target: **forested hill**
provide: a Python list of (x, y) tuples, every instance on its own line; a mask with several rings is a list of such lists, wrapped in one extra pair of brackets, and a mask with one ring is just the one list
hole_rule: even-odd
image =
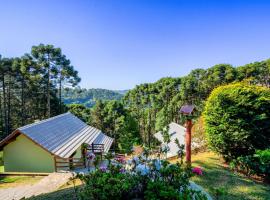
[(120, 100), (123, 96), (124, 95), (123, 91), (115, 91), (104, 89), (85, 89), (77, 88), (73, 89), (71, 88), (67, 88), (63, 91), (63, 95), (62, 97), (65, 104), (82, 104), (88, 107), (91, 107), (96, 104), (95, 103), (96, 100)]
[(182, 105), (187, 104), (191, 104), (195, 105), (197, 111), (196, 115), (199, 116), (204, 106), (205, 101), (213, 89), (219, 86), (242, 81), (270, 88), (270, 59), (264, 61), (252, 63), (237, 67), (227, 64), (219, 64), (206, 69), (199, 68), (193, 70), (186, 76), (174, 78), (163, 78), (154, 83), (145, 83), (137, 86), (133, 89), (128, 91), (124, 98), (124, 107), (128, 109), (133, 117), (136, 119), (139, 124), (140, 133), (144, 143), (149, 144), (154, 133), (158, 130), (160, 130), (173, 121), (177, 123), (183, 124), (185, 118), (181, 115), (179, 111)]

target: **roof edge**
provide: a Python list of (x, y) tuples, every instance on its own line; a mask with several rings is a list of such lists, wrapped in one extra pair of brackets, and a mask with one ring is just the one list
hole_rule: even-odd
[(50, 121), (57, 118), (61, 117), (68, 114), (72, 114), (69, 112), (64, 113), (59, 115), (57, 115), (53, 117), (47, 118), (49, 119), (45, 119), (32, 123), (18, 128), (18, 130), (23, 131), (23, 129), (36, 125), (49, 121)]
[(0, 149), (2, 149), (7, 145), (8, 145), (10, 140), (11, 140), (15, 137), (20, 136), (18, 135), (22, 135), (24, 136), (31, 141), (36, 145), (38, 146), (50, 154), (55, 156), (55, 154), (54, 154), (45, 148), (29, 137), (20, 130), (18, 129), (17, 129), (14, 131), (9, 135), (1, 141), (0, 142)]
[(9, 141), (14, 138), (14, 137), (20, 135), (18, 134), (22, 134), (23, 133), (19, 130), (17, 129), (14, 131), (3, 139), (3, 140), (0, 141), (0, 149), (4, 149), (2, 148), (8, 144), (8, 140)]

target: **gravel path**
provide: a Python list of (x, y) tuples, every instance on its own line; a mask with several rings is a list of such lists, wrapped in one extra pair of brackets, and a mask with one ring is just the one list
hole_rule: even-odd
[(32, 185), (27, 185), (14, 187), (12, 188), (0, 189), (0, 199), (3, 200), (19, 200), (23, 198), (28, 198), (32, 196), (40, 195), (40, 194), (52, 192), (56, 190), (61, 186), (65, 184), (72, 176), (72, 174), (70, 173), (53, 173), (45, 177), (38, 182)]

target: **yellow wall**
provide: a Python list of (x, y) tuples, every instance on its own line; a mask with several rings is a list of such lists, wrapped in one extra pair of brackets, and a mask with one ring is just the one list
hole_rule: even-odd
[(76, 151), (75, 156), (74, 154), (73, 158), (82, 158), (82, 147), (80, 146)]
[(10, 143), (5, 146), (3, 151), (4, 165), (5, 172), (53, 172), (55, 171), (54, 166), (54, 157), (48, 152), (33, 142), (23, 135), (19, 135), (16, 139), (16, 140)]

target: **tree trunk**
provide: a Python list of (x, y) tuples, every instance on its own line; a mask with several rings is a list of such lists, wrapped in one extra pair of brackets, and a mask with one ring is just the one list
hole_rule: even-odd
[(24, 80), (24, 76), (22, 76), (21, 87), (21, 126), (25, 125), (24, 124), (25, 118), (24, 120), (25, 112), (25, 105), (24, 90), (25, 84)]
[(8, 127), (7, 129), (8, 133), (6, 134), (10, 134), (12, 129), (11, 124), (11, 76), (9, 73), (8, 86), (8, 95), (7, 110), (7, 117)]
[(7, 130), (8, 126), (7, 117), (6, 100), (6, 90), (5, 79), (5, 75), (3, 74), (2, 84), (3, 90), (3, 110), (4, 126), (4, 135), (7, 135), (8, 131), (8, 128)]
[(51, 113), (50, 106), (50, 75), (51, 71), (50, 66), (50, 59), (48, 54), (48, 72), (47, 87), (47, 118), (50, 118)]
[(59, 90), (59, 111), (61, 115), (62, 112), (62, 74), (60, 74)]

